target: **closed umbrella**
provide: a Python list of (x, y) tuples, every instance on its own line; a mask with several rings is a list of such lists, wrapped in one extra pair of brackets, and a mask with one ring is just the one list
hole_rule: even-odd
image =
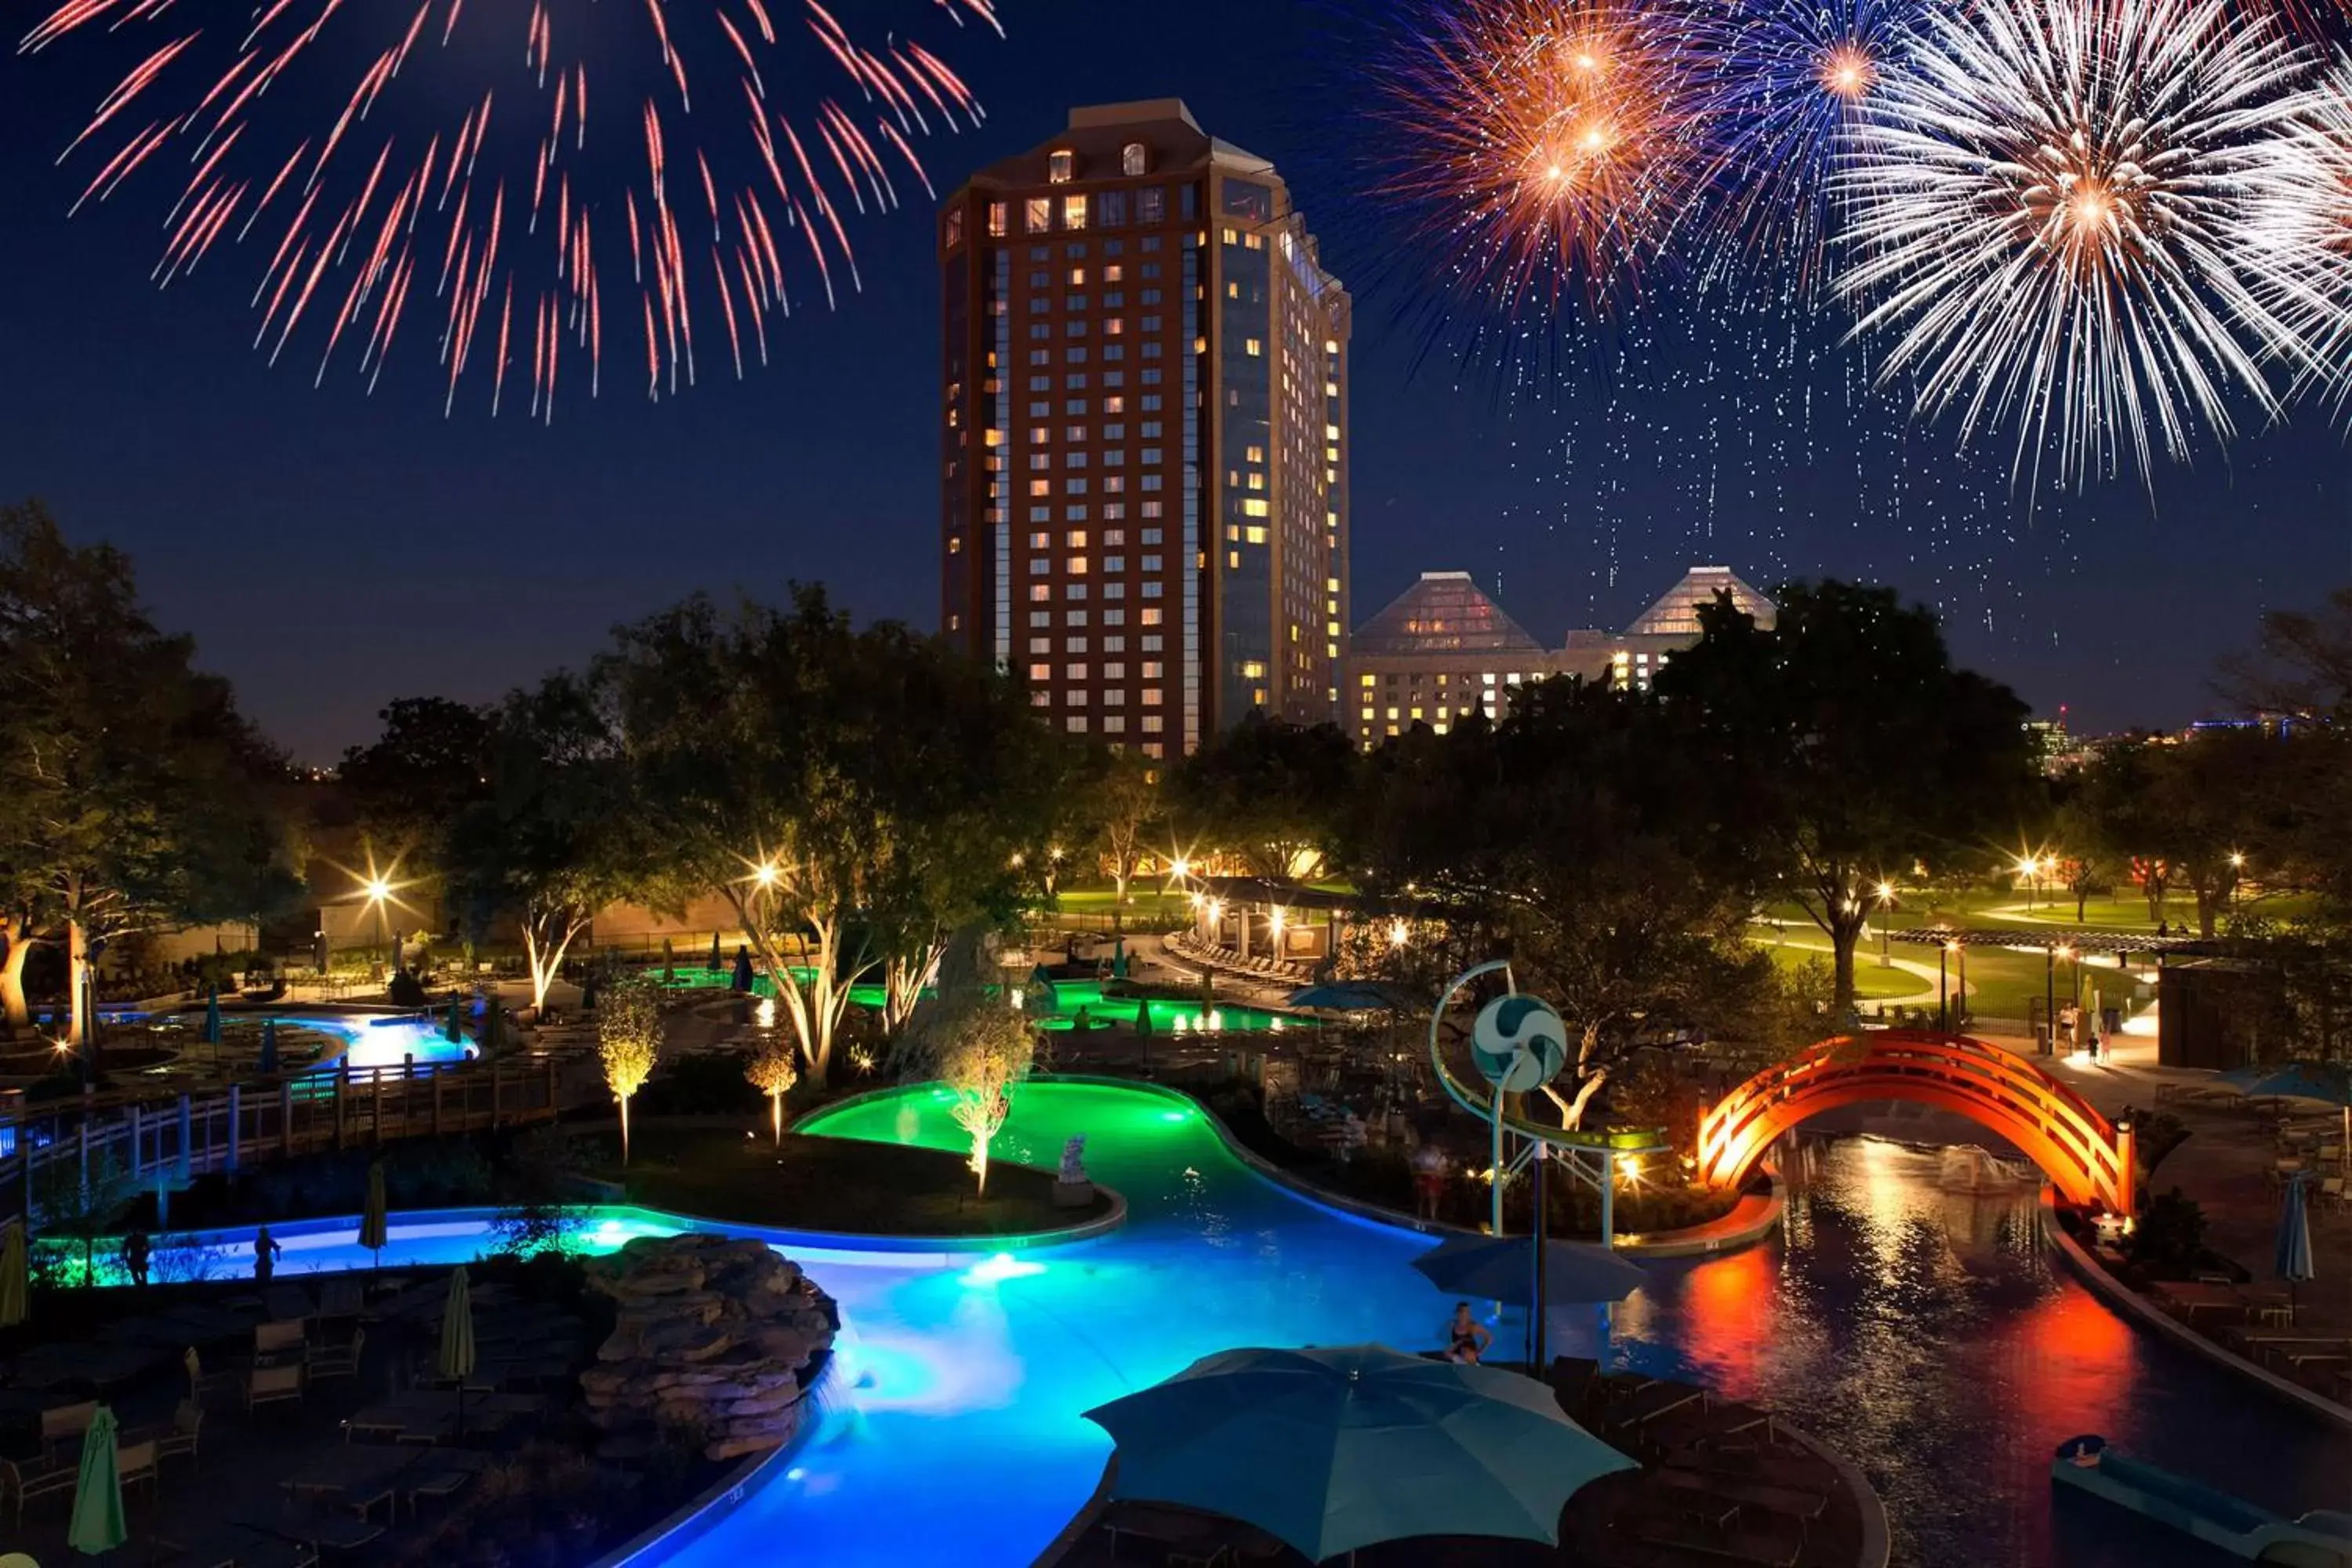
[(373, 1263), (380, 1268), (380, 1255), (388, 1239), (388, 1208), (384, 1169), (382, 1159), (371, 1162), (368, 1173), (366, 1198), (356, 1243), (375, 1255)]
[[(1530, 1237), (1458, 1236), (1411, 1261), (1412, 1266), (1441, 1289), (1453, 1294), (1522, 1307), (1533, 1305), (1534, 1279), (1530, 1260)], [(1543, 1251), (1545, 1297), (1550, 1304), (1591, 1304), (1622, 1300), (1646, 1281), (1645, 1270), (1612, 1249), (1583, 1243), (1549, 1241)]]
[(118, 1468), (116, 1417), (109, 1405), (99, 1406), (85, 1435), (67, 1542), (77, 1552), (94, 1555), (120, 1548), (128, 1539)]
[(2289, 1283), (2291, 1319), (2294, 1311), (2295, 1286), (2315, 1277), (2315, 1258), (2310, 1232), (2305, 1180), (2299, 1173), (2286, 1183), (2274, 1247), (2273, 1273)]
[(462, 1436), (465, 1384), (473, 1375), (476, 1365), (475, 1332), (467, 1271), (462, 1265), (452, 1272), (436, 1351), (436, 1367), (438, 1377), (457, 1382), (457, 1427)]
[(735, 960), (732, 979), (732, 989), (738, 993), (748, 994), (754, 991), (754, 976), (751, 956), (747, 946), (739, 946)]
[(453, 1044), (459, 1043), (464, 1039), (463, 1018), (463, 999), (454, 994), (449, 1003), (443, 1028), (445, 1039)]
[(485, 998), (483, 1016), (478, 1035), (478, 1054), (485, 1058), (492, 1058), (501, 1053), (505, 1045), (505, 1021), (502, 1008), (497, 996), (493, 994)]
[(275, 1019), (265, 1019), (262, 1025), (259, 1055), (259, 1072), (265, 1076), (275, 1075), (278, 1070), (278, 1050)]
[(1129, 977), (1129, 967), (1123, 936), (1115, 938), (1114, 952), (1111, 963), (1111, 973), (1114, 980), (1124, 981)]
[(1242, 1349), (1204, 1357), (1166, 1382), (1085, 1413), (1118, 1443), (1111, 1496), (1190, 1507), (1247, 1521), (1318, 1561), (1383, 1542), (1437, 1535), (1498, 1536), (1557, 1543), (1559, 1513), (1570, 1497), (1600, 1476), (1638, 1467), (1566, 1416), (1549, 1386), (1502, 1369), (1431, 1361), (1373, 1344), (1300, 1350)]
[(707, 968), (706, 983), (714, 983), (722, 970), (722, 961), (719, 936), (714, 930), (711, 941)]
[(215, 985), (209, 992), (205, 1016), (202, 1035), (203, 1042), (216, 1047), (223, 1042), (223, 1020), (219, 1000), (218, 989)]
[(0, 1233), (0, 1328), (11, 1328), (24, 1323), (29, 1316), (29, 1264), (25, 1221), (15, 1218)]

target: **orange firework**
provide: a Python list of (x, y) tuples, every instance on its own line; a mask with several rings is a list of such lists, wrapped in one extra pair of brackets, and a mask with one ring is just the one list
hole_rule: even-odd
[(1510, 309), (1578, 294), (1595, 309), (1617, 301), (1664, 248), (1676, 223), (1692, 206), (1704, 166), (1701, 134), (1707, 115), (1705, 76), (1687, 44), (1687, 26), (1673, 13), (1632, 0), (1484, 0), (1436, 15), (1412, 35), (1387, 72), (1387, 111), (1399, 132), (1383, 192), (1412, 207), (1417, 226), (1441, 247), (1454, 281)]

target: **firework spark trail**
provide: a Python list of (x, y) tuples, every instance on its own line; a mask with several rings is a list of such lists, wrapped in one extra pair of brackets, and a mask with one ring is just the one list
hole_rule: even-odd
[[(446, 308), (438, 338), (446, 410), (453, 410), (469, 370), (488, 370), (489, 408), (499, 410), (510, 354), (528, 353), (531, 416), (551, 419), (563, 358), (585, 355), (590, 396), (601, 386), (603, 300), (591, 208), (622, 197), (629, 271), (646, 331), (649, 396), (694, 384), (696, 317), (717, 309), (739, 378), (751, 346), (768, 363), (768, 321), (792, 315), (791, 284), (775, 229), (799, 228), (828, 307), (836, 302), (835, 268), (856, 289), (857, 263), (844, 215), (895, 210), (899, 170), (932, 192), (913, 139), (981, 121), (978, 101), (941, 57), (898, 33), (870, 47), (819, 0), (799, 0), (806, 34), (779, 28), (771, 0), (647, 0), (626, 24), (640, 32), (636, 58), (592, 54), (587, 18), (536, 2), (525, 11), (421, 0), (385, 28), (379, 7), (330, 0), (272, 0), (220, 26), (213, 0), (64, 0), (23, 36), (20, 54), (142, 26), (169, 28), (103, 96), (62, 157), (104, 155), (73, 207), (107, 199), (177, 142), (188, 153), (165, 219), (155, 279), (166, 285), (273, 213), (268, 258), (251, 295), (261, 320), (255, 342), (274, 363), (309, 317), (321, 331), (320, 382), (348, 341), (371, 393), (383, 372), (421, 269)], [(626, 69), (652, 75), (636, 165), (588, 160), (591, 78)], [(488, 147), (498, 86), (450, 92), (448, 81), (492, 55), (513, 63), (493, 30), (520, 22), (520, 81), (502, 89), (543, 94), (512, 147)], [(740, 79), (744, 109), (705, 126), (693, 122), (689, 61)], [(672, 163), (710, 217), (710, 270), (690, 268), (667, 176)], [(1003, 33), (993, 0), (872, 0), (879, 7)], [(454, 124), (373, 129), (371, 121), (457, 95), (468, 103)], [(793, 53), (821, 62), (841, 86), (789, 107), (772, 95), (808, 68)], [(445, 52), (425, 80), (403, 79), (429, 65), (412, 57), (436, 35)], [(305, 122), (299, 100), (330, 107)]]
[(1904, 70), (1885, 79), (1873, 113), (1857, 122), (1836, 187), (1850, 205), (1853, 262), (1841, 285), (1865, 306), (1857, 331), (1890, 334), (1879, 380), (1915, 378), (1923, 410), (1958, 413), (1964, 442), (1990, 425), (2016, 427), (2015, 479), (2053, 458), (2062, 482), (2116, 472), (2126, 453), (2150, 484), (2154, 447), (2182, 458), (2200, 433), (2232, 434), (2231, 401), (2242, 396), (2267, 416), (2279, 408), (2263, 362), (2306, 353), (2249, 276), (2266, 258), (2244, 243), (2247, 175), (2263, 142), (2293, 128), (2294, 89), (2309, 62), (2269, 15), (2234, 11), (2224, 0), (1975, 0), (1969, 8), (1935, 13), (1916, 40)]
[(2248, 178), (2251, 194), (2247, 245), (2262, 258), (2256, 274), (2264, 302), (2301, 337), (2305, 352), (2302, 387), (2333, 399), (2339, 415), (2352, 416), (2352, 58), (2347, 58), (2292, 104), (2296, 122), (2287, 132), (2265, 141), (2257, 151)]

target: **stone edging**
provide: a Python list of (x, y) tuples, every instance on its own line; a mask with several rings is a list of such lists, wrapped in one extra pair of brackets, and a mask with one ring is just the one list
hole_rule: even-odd
[[(822, 1417), (799, 1426), (791, 1440), (767, 1454), (745, 1458), (679, 1508), (620, 1545), (594, 1559), (590, 1568), (620, 1568), (646, 1558), (657, 1548), (665, 1549), (665, 1557), (706, 1534), (761, 1489), (761, 1478), (773, 1468), (789, 1462), (824, 1421)], [(830, 1354), (818, 1378), (803, 1390), (802, 1401), (814, 1400), (835, 1375), (839, 1357)]]
[(2044, 1183), (2041, 1199), (2043, 1214), (2043, 1233), (2053, 1249), (2082, 1278), (2090, 1289), (2139, 1324), (2230, 1370), (2339, 1427), (2352, 1428), (2352, 1411), (2252, 1362), (2184, 1324), (2103, 1268), (2057, 1221), (2053, 1190)]

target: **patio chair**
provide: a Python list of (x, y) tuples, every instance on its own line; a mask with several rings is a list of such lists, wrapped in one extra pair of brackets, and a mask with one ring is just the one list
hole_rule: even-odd
[(172, 1427), (156, 1438), (156, 1454), (158, 1460), (185, 1455), (194, 1468), (200, 1468), (199, 1444), (204, 1414), (203, 1405), (193, 1400), (184, 1400), (178, 1405)]
[(158, 1441), (152, 1438), (121, 1446), (117, 1452), (118, 1482), (124, 1488), (142, 1482), (153, 1489), (158, 1483)]
[(43, 1412), (40, 1418), (40, 1438), (45, 1457), (54, 1458), (54, 1451), (59, 1445), (78, 1442), (94, 1420), (99, 1406), (96, 1401), (84, 1401), (76, 1404), (55, 1407)]
[(253, 1355), (257, 1365), (275, 1362), (299, 1362), (308, 1354), (307, 1319), (293, 1319), (257, 1323), (253, 1332)]
[(356, 1329), (346, 1346), (322, 1346), (311, 1356), (309, 1373), (313, 1382), (332, 1378), (356, 1376), (365, 1343), (365, 1329)]
[(2322, 1180), (2315, 1196), (2323, 1205), (2342, 1205), (2347, 1200), (2347, 1183), (2344, 1177), (2331, 1177)]
[(248, 1370), (245, 1385), (245, 1405), (248, 1415), (261, 1405), (284, 1401), (301, 1402), (304, 1397), (304, 1369), (299, 1363), (275, 1366), (256, 1366)]
[(428, 1470), (402, 1489), (412, 1519), (415, 1516), (420, 1500), (446, 1500), (472, 1480), (472, 1472), (456, 1468), (436, 1468)]
[(70, 1497), (78, 1481), (78, 1467), (38, 1461), (0, 1460), (0, 1492), (13, 1504), (15, 1523), (21, 1532), (26, 1504), (52, 1495)]
[(237, 1387), (239, 1380), (234, 1370), (224, 1370), (209, 1373), (205, 1372), (198, 1349), (192, 1344), (184, 1350), (182, 1360), (188, 1378), (189, 1398), (202, 1405), (209, 1396), (225, 1395)]
[(319, 1316), (324, 1319), (352, 1319), (361, 1316), (364, 1305), (362, 1281), (352, 1277), (339, 1277), (324, 1281), (320, 1290)]

